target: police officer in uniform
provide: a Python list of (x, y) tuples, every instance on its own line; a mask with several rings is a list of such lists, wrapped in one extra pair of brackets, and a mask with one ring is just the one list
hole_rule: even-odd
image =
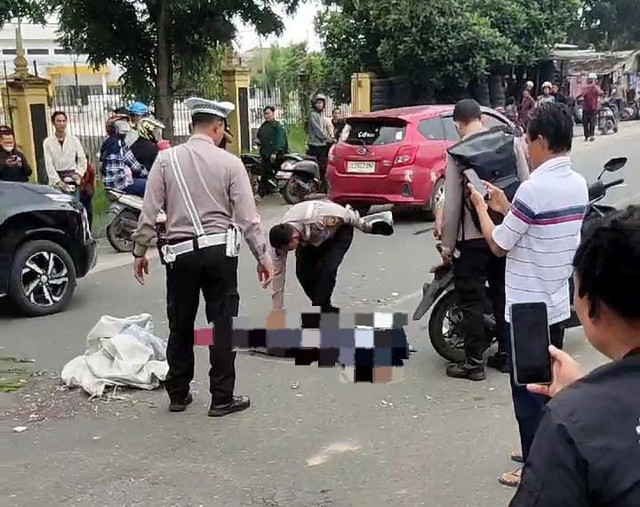
[(296, 250), (296, 275), (305, 293), (309, 298), (313, 306), (319, 306), (324, 313), (334, 313), (339, 310), (331, 305), (331, 297), (335, 286), (338, 269), (352, 242), (354, 227), (366, 233), (388, 235), (393, 234), (393, 223), (391, 213), (385, 212), (361, 218), (358, 213), (350, 208), (328, 201), (308, 201), (294, 205), (270, 231), (270, 243), (274, 250), (275, 275), (272, 294), (273, 312), (283, 311), (286, 264), (288, 251)]
[(191, 98), (185, 102), (192, 114), (193, 134), (186, 143), (159, 153), (149, 177), (138, 229), (134, 235), (134, 276), (143, 285), (149, 268), (146, 252), (156, 238), (156, 220), (159, 209), (166, 212), (166, 240), (160, 249), (161, 260), (166, 267), (167, 281), (167, 309), (170, 332), (167, 349), (169, 369), (165, 384), (170, 398), (170, 411), (181, 412), (192, 402), (189, 385), (194, 375), (194, 326), (201, 290), (204, 296), (208, 321), (214, 324), (214, 345), (210, 347), (210, 388), (212, 399), (209, 416), (222, 416), (248, 408), (251, 402), (247, 396), (234, 396), (235, 376), (235, 354), (232, 347), (232, 317), (237, 315), (239, 304), (237, 277), (239, 234), (241, 230), (258, 264), (258, 279), (265, 288), (273, 278), (272, 260), (266, 244), (246, 171), (239, 158), (217, 147), (224, 137), (225, 119), (234, 108), (233, 104)]

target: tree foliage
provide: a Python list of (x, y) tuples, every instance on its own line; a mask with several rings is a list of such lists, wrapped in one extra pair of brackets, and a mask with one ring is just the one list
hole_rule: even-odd
[[(53, 0), (50, 5), (59, 17), (62, 44), (76, 52), (87, 54), (92, 65), (101, 66), (110, 61), (125, 69), (121, 80), (127, 89), (141, 99), (155, 98), (156, 113), (170, 127), (172, 123), (172, 99), (174, 92), (174, 71), (179, 70), (184, 81), (198, 68), (212, 67), (217, 49), (230, 43), (237, 34), (232, 20), (238, 18), (254, 26), (259, 34), (280, 33), (283, 29), (282, 21), (272, 8), (275, 2), (214, 0), (81, 0)], [(297, 7), (297, 0), (280, 0), (289, 12)]]
[(428, 87), (434, 90), (464, 85), (472, 80), (482, 78), (492, 72), (501, 72), (513, 66), (528, 66), (540, 61), (554, 44), (563, 41), (568, 27), (577, 17), (579, 0), (459, 0), (455, 2), (448, 0), (339, 0), (317, 17), (316, 23), (332, 70), (345, 78), (351, 73), (364, 70), (408, 77), (416, 87)]
[(44, 24), (46, 10), (45, 6), (42, 2), (35, 0), (2, 0), (0, 3), (0, 30), (5, 23), (14, 19), (23, 19), (31, 22)]
[(635, 49), (640, 42), (640, 6), (637, 0), (584, 0), (582, 15), (579, 21), (574, 27), (571, 33), (573, 42), (586, 46), (592, 44), (599, 48), (612, 50)]

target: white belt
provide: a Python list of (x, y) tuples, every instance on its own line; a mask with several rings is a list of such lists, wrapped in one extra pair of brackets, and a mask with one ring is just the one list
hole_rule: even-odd
[(161, 251), (163, 259), (166, 263), (173, 263), (177, 257), (194, 251), (197, 243), (197, 249), (226, 244), (227, 240), (227, 233), (216, 233), (218, 234), (207, 235), (171, 245), (163, 245)]

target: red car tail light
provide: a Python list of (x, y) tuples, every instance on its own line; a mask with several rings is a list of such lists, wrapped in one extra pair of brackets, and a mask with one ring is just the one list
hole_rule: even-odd
[(396, 167), (411, 165), (415, 162), (416, 155), (418, 150), (418, 146), (404, 146), (399, 148), (396, 154), (393, 165)]
[(335, 152), (336, 144), (332, 145), (329, 151), (328, 158), (329, 162), (334, 162), (335, 158)]

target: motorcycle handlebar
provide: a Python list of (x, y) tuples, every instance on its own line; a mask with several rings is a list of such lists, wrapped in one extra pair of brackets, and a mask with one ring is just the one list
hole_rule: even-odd
[(614, 186), (624, 183), (625, 179), (621, 178), (605, 184), (604, 183), (604, 188), (605, 190)]

